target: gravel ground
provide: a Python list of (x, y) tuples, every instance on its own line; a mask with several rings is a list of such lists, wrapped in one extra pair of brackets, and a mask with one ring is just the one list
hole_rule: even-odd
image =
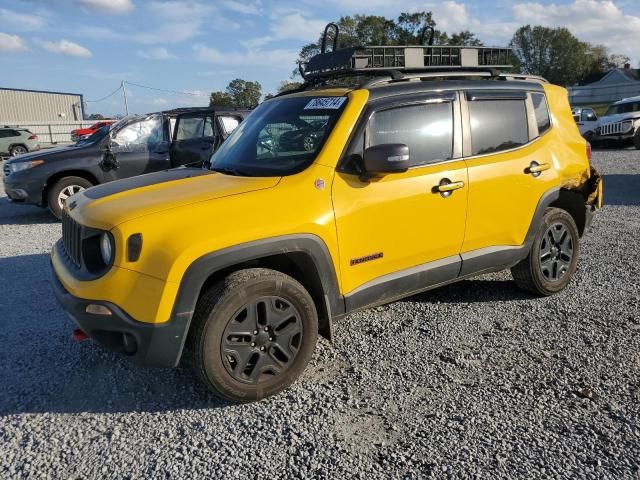
[(334, 344), (321, 340), (306, 373), (292, 388), (272, 399), (238, 407), (215, 400), (187, 369), (163, 370), (141, 369), (86, 342), (77, 345), (70, 340), (72, 324), (55, 301), (49, 283), (48, 251), (61, 232), (45, 210), (0, 201), (0, 478), (293, 478), (297, 477), (342, 478), (640, 478), (640, 309), (640, 151), (595, 151), (594, 164), (605, 176), (605, 205), (583, 243), (578, 272), (571, 286), (562, 294), (542, 300), (517, 291), (506, 272), (484, 276), (351, 316), (337, 325)]

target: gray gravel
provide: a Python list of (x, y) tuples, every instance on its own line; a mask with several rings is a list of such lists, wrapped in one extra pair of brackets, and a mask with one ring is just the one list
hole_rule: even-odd
[(594, 163), (605, 176), (605, 206), (584, 243), (576, 279), (564, 293), (548, 299), (533, 298), (515, 289), (507, 272), (487, 275), (351, 316), (337, 325), (334, 344), (322, 340), (303, 378), (281, 395), (253, 405), (231, 406), (212, 398), (187, 369), (165, 370), (140, 369), (88, 342), (77, 344), (70, 340), (72, 325), (54, 299), (49, 284), (48, 251), (61, 232), (45, 210), (0, 201), (0, 478), (290, 478), (294, 477), (342, 478), (640, 478), (640, 355), (640, 151), (595, 151)]

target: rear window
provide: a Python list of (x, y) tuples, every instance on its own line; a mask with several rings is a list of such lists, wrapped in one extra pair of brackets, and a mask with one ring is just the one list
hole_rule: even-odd
[(418, 166), (451, 159), (453, 146), (453, 114), (451, 102), (442, 102), (401, 107), (376, 112), (370, 120), (368, 142), (369, 146), (398, 143), (405, 144), (409, 147), (411, 166)]
[(534, 109), (535, 115), (539, 133), (541, 135), (549, 129), (551, 125), (548, 108), (546, 100), (545, 95), (540, 93), (531, 93)]
[(525, 101), (518, 99), (485, 100), (469, 101), (469, 107), (471, 124), (472, 146), (472, 155), (478, 155), (487, 154), (506, 150), (522, 146), (528, 142), (528, 125)]

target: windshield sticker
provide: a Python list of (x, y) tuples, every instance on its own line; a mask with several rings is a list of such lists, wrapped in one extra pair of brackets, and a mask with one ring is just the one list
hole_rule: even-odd
[(313, 98), (304, 108), (305, 110), (312, 109), (339, 109), (343, 104), (346, 100), (346, 97), (321, 97), (319, 98)]

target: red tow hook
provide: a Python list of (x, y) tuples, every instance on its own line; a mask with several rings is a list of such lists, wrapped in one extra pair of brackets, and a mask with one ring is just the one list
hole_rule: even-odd
[(72, 335), (73, 340), (76, 342), (81, 342), (88, 339), (89, 338), (88, 336), (83, 330), (79, 329), (74, 329)]

